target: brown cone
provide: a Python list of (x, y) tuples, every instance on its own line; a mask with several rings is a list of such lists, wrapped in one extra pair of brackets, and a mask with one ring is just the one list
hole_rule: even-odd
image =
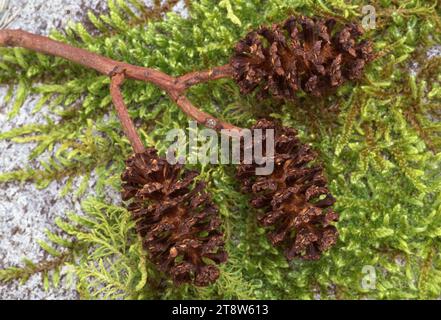
[(219, 270), (216, 265), (225, 262), (227, 258), (227, 254), (224, 250), (223, 234), (221, 230), (221, 221), (217, 208), (206, 191), (204, 183), (194, 181), (198, 174), (194, 171), (183, 170), (182, 165), (171, 165), (165, 159), (158, 157), (155, 149), (147, 149), (144, 153), (136, 154), (126, 161), (127, 168), (122, 175), (123, 187), (122, 197), (125, 202), (131, 200), (128, 208), (137, 222), (137, 230), (143, 240), (143, 246), (148, 251), (151, 261), (162, 271), (171, 277), (176, 284), (193, 283), (198, 286), (206, 286), (215, 282), (219, 276)]
[(242, 184), (243, 191), (252, 195), (251, 205), (255, 208), (263, 209), (264, 213), (258, 218), (260, 223), (269, 229), (268, 238), (274, 246), (283, 248), (286, 257), (289, 261), (297, 257), (307, 260), (316, 260), (320, 258), (322, 252), (328, 249), (336, 243), (338, 236), (337, 229), (331, 224), (338, 220), (338, 214), (333, 211), (331, 207), (335, 202), (327, 187), (327, 181), (323, 174), (323, 167), (312, 164), (317, 157), (310, 147), (301, 143), (297, 137), (297, 133), (294, 129), (280, 126), (268, 120), (260, 120), (252, 129), (262, 129), (264, 137), (266, 129), (274, 129), (275, 144), (274, 163), (274, 170), (271, 175), (263, 176), (256, 176), (255, 170), (258, 166), (254, 164), (241, 164), (238, 168), (237, 176)]
[(231, 64), (235, 72), (234, 77), (241, 89), (242, 93), (249, 93), (258, 88), (263, 96), (270, 94), (276, 98), (292, 99), (296, 97), (296, 92), (302, 90), (315, 96), (322, 96), (347, 81), (361, 78), (365, 65), (373, 59), (373, 50), (371, 41), (359, 41), (359, 37), (363, 34), (362, 28), (354, 24), (347, 24), (343, 26), (337, 26), (334, 19), (320, 19), (301, 16), (288, 18), (283, 24), (275, 24), (271, 27), (262, 27), (256, 31), (252, 31), (236, 45), (235, 52)]

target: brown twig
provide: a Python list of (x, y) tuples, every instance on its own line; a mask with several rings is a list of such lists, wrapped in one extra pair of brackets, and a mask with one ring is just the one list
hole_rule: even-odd
[(169, 92), (170, 96), (174, 100), (181, 110), (185, 113), (190, 117), (195, 120), (200, 124), (212, 129), (219, 130), (225, 129), (234, 130), (240, 131), (241, 129), (229, 123), (221, 121), (214, 117), (194, 107), (194, 106), (191, 102), (184, 94), (180, 94), (175, 91), (171, 91), (173, 92)]
[(133, 123), (128, 116), (127, 109), (123, 101), (120, 91), (120, 86), (125, 79), (130, 79), (148, 82), (154, 84), (166, 92), (177, 104), (186, 115), (194, 119), (199, 123), (208, 127), (219, 130), (224, 129), (236, 129), (240, 132), (240, 128), (226, 122), (221, 121), (195, 107), (185, 95), (186, 91), (192, 86), (205, 82), (218, 79), (232, 77), (232, 69), (230, 65), (221, 66), (209, 70), (192, 72), (176, 78), (154, 69), (133, 65), (123, 62), (117, 61), (71, 45), (20, 30), (0, 30), (0, 46), (20, 47), (41, 53), (63, 58), (81, 65), (95, 70), (112, 78), (111, 90), (116, 109), (124, 127), (124, 131), (136, 152), (144, 148), (137, 134)]
[(131, 65), (123, 62), (116, 61), (81, 48), (77, 48), (67, 44), (42, 36), (30, 33), (20, 30), (0, 30), (0, 46), (20, 47), (45, 54), (60, 57), (65, 59), (95, 70), (103, 74), (111, 76), (118, 70), (124, 70), (127, 78), (149, 82), (153, 83), (165, 90), (170, 89), (174, 86), (173, 78), (162, 72), (153, 69)]
[(184, 90), (192, 86), (205, 82), (219, 79), (224, 78), (229, 78), (233, 76), (233, 69), (228, 63), (227, 65), (216, 67), (210, 70), (193, 72), (180, 77), (177, 79), (178, 83), (184, 87)]
[(129, 115), (128, 111), (123, 99), (120, 88), (123, 82), (124, 82), (125, 76), (123, 72), (114, 74), (111, 79), (110, 89), (110, 93), (125, 134), (129, 140), (132, 146), (133, 150), (137, 153), (141, 153), (145, 151), (144, 146)]

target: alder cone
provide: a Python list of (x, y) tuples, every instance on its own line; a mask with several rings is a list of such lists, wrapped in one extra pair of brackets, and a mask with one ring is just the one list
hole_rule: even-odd
[(126, 161), (126, 171), (122, 174), (123, 188), (122, 197), (124, 201), (131, 201), (128, 207), (137, 223), (137, 231), (142, 238), (143, 245), (149, 254), (151, 261), (162, 271), (171, 277), (176, 284), (192, 283), (198, 286), (206, 286), (216, 281), (219, 276), (219, 271), (217, 264), (227, 261), (227, 254), (224, 249), (223, 234), (221, 230), (221, 221), (218, 210), (205, 190), (205, 184), (201, 182), (195, 182), (198, 172), (186, 170), (179, 164), (173, 165), (169, 164), (166, 159), (158, 157), (156, 150), (151, 148), (142, 153), (135, 154)]
[[(297, 137), (296, 130), (278, 125), (268, 120), (261, 120), (251, 129), (262, 129), (264, 138), (266, 129), (274, 129), (275, 144), (274, 161), (274, 170), (272, 174), (265, 176), (257, 176), (255, 170), (259, 166), (255, 164), (245, 164), (243, 160), (237, 170), (237, 177), (241, 182), (243, 191), (251, 195), (251, 204), (254, 208), (263, 209), (263, 213), (257, 218), (261, 224), (269, 229), (268, 238), (274, 246), (283, 248), (285, 255), (288, 260), (299, 258), (306, 260), (318, 260), (322, 253), (330, 248), (336, 243), (338, 236), (337, 230), (332, 224), (338, 220), (338, 215), (331, 207), (335, 202), (335, 198), (330, 194), (322, 166), (313, 164), (317, 156), (309, 146), (301, 143)], [(265, 142), (262, 146), (264, 155), (266, 155)], [(243, 148), (253, 148), (243, 144)]]
[(366, 64), (373, 59), (373, 50), (371, 41), (358, 41), (364, 31), (360, 26), (351, 23), (339, 27), (334, 19), (320, 19), (301, 16), (299, 17), (291, 17), (281, 24), (275, 24), (271, 27), (262, 27), (256, 31), (252, 31), (236, 45), (234, 55), (230, 63), (234, 70), (234, 77), (241, 89), (242, 93), (249, 93), (258, 88), (261, 95), (265, 96), (269, 94), (277, 98), (292, 99), (296, 97), (297, 91), (301, 90), (314, 96), (322, 96), (328, 93), (348, 80), (360, 79)]

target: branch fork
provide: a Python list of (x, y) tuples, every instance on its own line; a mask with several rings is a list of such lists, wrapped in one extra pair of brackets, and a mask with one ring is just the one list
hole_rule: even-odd
[(145, 148), (130, 117), (121, 92), (121, 87), (126, 78), (151, 83), (164, 90), (185, 114), (199, 123), (209, 128), (218, 130), (227, 129), (240, 131), (241, 129), (229, 123), (220, 120), (196, 108), (186, 96), (186, 91), (191, 87), (206, 82), (223, 78), (231, 78), (233, 74), (231, 65), (226, 65), (203, 71), (196, 71), (176, 78), (157, 70), (114, 60), (83, 49), (42, 36), (34, 34), (21, 30), (0, 30), (0, 46), (9, 47), (20, 47), (41, 53), (63, 58), (70, 61), (95, 70), (111, 78), (110, 91), (117, 113), (123, 127), (124, 132), (136, 153), (144, 152)]

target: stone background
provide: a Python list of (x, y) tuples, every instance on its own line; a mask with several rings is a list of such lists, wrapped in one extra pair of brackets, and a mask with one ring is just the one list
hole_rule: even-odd
[[(39, 190), (31, 183), (12, 183), (0, 185), (0, 268), (20, 264), (23, 257), (27, 257), (34, 261), (38, 261), (45, 257), (45, 253), (39, 248), (36, 240), (45, 239), (44, 230), (54, 228), (54, 220), (56, 216), (62, 216), (71, 211), (79, 212), (81, 199), (70, 197), (60, 197), (59, 194), (64, 185), (62, 181), (52, 183), (47, 189)], [(20, 28), (34, 33), (46, 35), (53, 28), (63, 28), (70, 20), (83, 22), (89, 9), (98, 12), (106, 11), (107, 1), (93, 0), (11, 0), (11, 5), (19, 14), (9, 28)], [(44, 291), (41, 284), (41, 276), (36, 275), (23, 285), (16, 283), (5, 285), (0, 285), (0, 299), (74, 299), (78, 298), (73, 288), (69, 288), (63, 282), (59, 289)], [(8, 120), (7, 115), (11, 108), (2, 102), (7, 89), (0, 84), (0, 133), (29, 123), (44, 122), (45, 113), (44, 109), (36, 115), (32, 115), (31, 111), (38, 100), (36, 96), (28, 98), (19, 115), (12, 120)], [(0, 173), (18, 169), (28, 162), (28, 156), (32, 150), (33, 144), (19, 144), (7, 141), (0, 141)], [(93, 195), (94, 179), (90, 181), (89, 190), (87, 196)], [(180, 4), (175, 8), (181, 13), (184, 5)], [(109, 197), (117, 200), (119, 196)]]

